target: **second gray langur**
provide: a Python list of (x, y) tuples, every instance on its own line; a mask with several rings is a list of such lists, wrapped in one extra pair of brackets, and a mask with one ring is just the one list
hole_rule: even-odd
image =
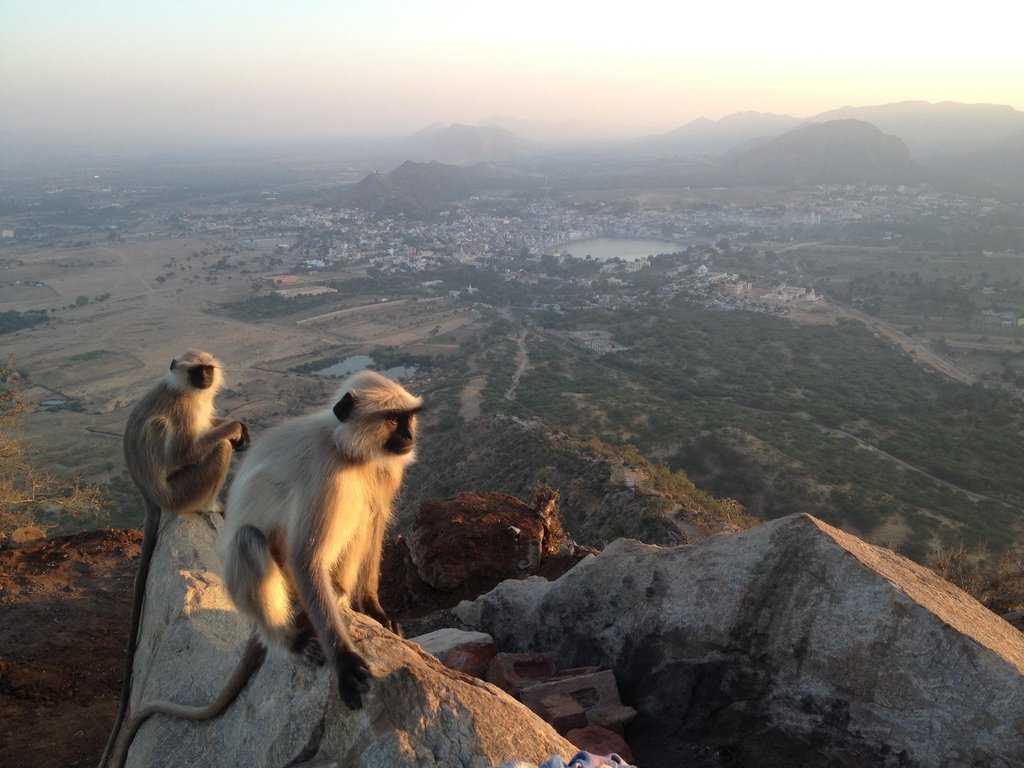
[(348, 378), (334, 407), (283, 424), (265, 435), (243, 464), (229, 495), (221, 541), (227, 589), (239, 611), (251, 619), (266, 645), (305, 655), (316, 663), (328, 662), (333, 666), (341, 699), (352, 709), (359, 709), (372, 676), (364, 660), (353, 648), (339, 604), (341, 599), (393, 630), (399, 630), (380, 605), (378, 594), (382, 547), (394, 500), (406, 468), (415, 458), (416, 419), (423, 401), (380, 373), (364, 371)]
[(222, 366), (214, 356), (206, 352), (191, 350), (172, 360), (167, 375), (147, 392), (129, 415), (123, 442), (125, 461), (130, 475), (142, 495), (145, 510), (144, 535), (135, 584), (119, 710), (100, 763), (103, 768), (118, 737), (130, 697), (134, 659), (151, 560), (156, 546), (162, 511), (181, 514), (214, 508), (228, 472), (233, 452), (245, 450), (249, 442), (248, 430), (241, 421), (226, 421), (215, 417), (215, 399), (222, 384)]
[(266, 647), (297, 654), (319, 666), (329, 661), (334, 670), (340, 697), (350, 709), (359, 709), (372, 677), (368, 665), (352, 645), (339, 603), (341, 599), (395, 631), (399, 630), (382, 609), (378, 595), (382, 546), (394, 499), (400, 487), (405, 468), (415, 459), (416, 418), (423, 400), (377, 372), (363, 371), (348, 379), (333, 407), (285, 422), (264, 435), (247, 455), (230, 489), (220, 541), (226, 587), (237, 609), (254, 623), (254, 631), (240, 661), (215, 701), (207, 706), (185, 706), (163, 701), (148, 702), (127, 727), (116, 765), (122, 766), (133, 736), (147, 718), (157, 713), (193, 720), (205, 720), (221, 715), (263, 663)]

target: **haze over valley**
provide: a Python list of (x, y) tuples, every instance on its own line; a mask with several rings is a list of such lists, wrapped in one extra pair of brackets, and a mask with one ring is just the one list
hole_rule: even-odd
[[(902, 652), (922, 691), (956, 691), (942, 722), (1004, 722), (980, 705), (982, 688), (936, 681), (928, 674), (975, 675), (985, 664), (916, 663), (927, 654), (999, 653), (1008, 691), (1017, 691), (1024, 594), (1024, 91), (1017, 27), (989, 2), (948, 17), (925, 5), (868, 3), (840, 19), (819, 4), (793, 0), (779, 7), (664, 9), (645, 4), (613, 14), (578, 3), (487, 11), (471, 3), (235, 7), (62, 6), (48, 14), (22, 2), (0, 11), (0, 591), (0, 604), (29, 612), (25, 636), (84, 621), (107, 677), (82, 684), (83, 650), (50, 668), (50, 644), (0, 655), (0, 704), (22, 736), (11, 750), (37, 766), (97, 758), (116, 694), (121, 635), (107, 635), (126, 598), (143, 509), (125, 465), (122, 437), (130, 410), (185, 349), (209, 349), (225, 363), (219, 411), (246, 423), (254, 441), (285, 420), (336, 401), (346, 375), (377, 369), (424, 398), (415, 463), (407, 472), (384, 553), (384, 602), (421, 630), (489, 631), (500, 655), (556, 644), (515, 611), (563, 629), (578, 624), (563, 603), (595, 617), (636, 585), (641, 616), (593, 633), (628, 638), (614, 654), (559, 630), (559, 665), (575, 676), (615, 672), (632, 716), (608, 728), (636, 748), (638, 765), (731, 768), (768, 765), (941, 765), (925, 742), (889, 740), (889, 701), (874, 656)], [(159, 579), (167, 592), (206, 568), (209, 531), (173, 521)], [(201, 638), (204, 610), (180, 610), (171, 601), (152, 610), (215, 669), (221, 642)], [(841, 629), (851, 648), (870, 648), (864, 670), (821, 638), (841, 610), (880, 606), (875, 620)], [(396, 638), (360, 631), (395, 668), (448, 680)], [(807, 669), (829, 668), (856, 680), (830, 699), (800, 688)], [(290, 763), (303, 763), (351, 723), (336, 712)], [(731, 601), (745, 589), (708, 648), (679, 645), (718, 631), (699, 611)], [(994, 746), (971, 765), (1014, 765), (1015, 753)], [(818, 725), (790, 741), (790, 704)], [(797, 672), (759, 666), (775, 643)], [(440, 588), (425, 573), (436, 559), (437, 579), (470, 573), (457, 589)], [(281, 662), (298, 696), (315, 676)], [(594, 556), (631, 576), (597, 582)], [(204, 678), (163, 660), (161, 681)], [(46, 735), (36, 727), (38, 701), (57, 712)], [(557, 579), (542, 602), (538, 580), (506, 582), (510, 574)], [(544, 559), (517, 549), (535, 527)], [(665, 725), (651, 711), (671, 712), (692, 694), (685, 714)], [(148, 744), (179, 742), (174, 731), (151, 729)], [(221, 582), (203, 577), (194, 595), (212, 595)], [(698, 602), (674, 625), (682, 593)], [(575, 729), (592, 723), (565, 700)], [(239, 730), (209, 730), (231, 745)]]

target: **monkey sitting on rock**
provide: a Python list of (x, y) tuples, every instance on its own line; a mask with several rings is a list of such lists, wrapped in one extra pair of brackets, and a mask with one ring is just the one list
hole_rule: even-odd
[(347, 379), (334, 406), (285, 422), (262, 436), (248, 453), (230, 489), (220, 541), (226, 587), (239, 612), (253, 621), (254, 632), (239, 663), (216, 701), (204, 707), (184, 706), (162, 701), (148, 703), (131, 722), (116, 766), (122, 766), (135, 731), (156, 712), (192, 720), (206, 720), (218, 716), (230, 705), (264, 661), (267, 646), (296, 655), (315, 665), (331, 664), (341, 699), (352, 710), (360, 709), (373, 677), (367, 663), (352, 645), (339, 603), (342, 599), (397, 633), (399, 627), (383, 612), (378, 595), (382, 546), (393, 503), (406, 468), (415, 458), (416, 420), (423, 401), (380, 373), (365, 370)]
[(119, 709), (99, 766), (104, 768), (121, 727), (130, 697), (134, 660), (151, 559), (156, 546), (162, 511), (180, 514), (217, 509), (218, 496), (226, 478), (233, 453), (245, 450), (249, 443), (248, 429), (242, 422), (219, 419), (215, 414), (215, 400), (223, 381), (221, 362), (207, 352), (191, 350), (172, 360), (167, 375), (150, 389), (129, 415), (123, 442), (126, 466), (143, 499), (145, 513), (143, 542), (135, 584)]

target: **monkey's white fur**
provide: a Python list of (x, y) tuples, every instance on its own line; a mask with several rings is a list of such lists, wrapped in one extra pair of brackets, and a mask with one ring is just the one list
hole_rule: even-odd
[[(423, 401), (380, 374), (366, 370), (345, 381), (337, 400), (349, 392), (356, 400), (351, 416), (340, 422), (331, 407), (283, 423), (256, 440), (231, 487), (219, 544), (224, 559), (226, 584), (238, 609), (254, 621), (268, 647), (288, 648), (294, 634), (295, 615), (313, 599), (301, 594), (295, 572), (298, 552), (306, 551), (312, 571), (330, 575), (339, 592), (357, 606), (367, 596), (378, 606), (376, 593), (381, 541), (404, 470), (414, 459), (414, 451), (399, 455), (385, 450), (387, 431), (381, 413), (416, 411)], [(248, 525), (260, 531), (277, 557), (268, 557), (255, 569), (237, 534)]]
[[(191, 421), (194, 433), (202, 433), (209, 429), (216, 414), (215, 400), (223, 385), (223, 366), (213, 354), (197, 350), (189, 350), (175, 361), (175, 366), (168, 371), (165, 377), (165, 382), (169, 389), (181, 392), (193, 390), (188, 378), (189, 367), (193, 365), (207, 365), (213, 369), (213, 382), (207, 389), (195, 391), (188, 403), (191, 413)], [(174, 440), (173, 434), (167, 433), (168, 446)]]

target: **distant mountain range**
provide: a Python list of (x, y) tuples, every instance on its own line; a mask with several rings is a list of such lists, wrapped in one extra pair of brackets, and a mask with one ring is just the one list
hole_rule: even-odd
[(681, 127), (660, 135), (645, 138), (637, 142), (636, 148), (644, 152), (686, 155), (718, 155), (745, 143), (761, 138), (777, 136), (801, 124), (802, 120), (794, 116), (748, 111), (729, 115), (716, 121), (705, 118), (699, 118)]
[(403, 142), (400, 148), (405, 157), (413, 160), (438, 162), (459, 165), (465, 165), (486, 162), (502, 162), (516, 159), (536, 149), (533, 143), (503, 128), (492, 125), (435, 124), (412, 135)]
[(883, 132), (901, 138), (916, 157), (965, 151), (996, 143), (1024, 130), (1024, 113), (1006, 105), (942, 102), (906, 101), (897, 103), (858, 107), (844, 107), (804, 119), (791, 116), (754, 112), (735, 113), (716, 121), (700, 118), (664, 134), (643, 139), (637, 145), (642, 151), (674, 155), (720, 155), (749, 143), (763, 143), (765, 139), (778, 136), (804, 123), (819, 123), (851, 119), (871, 123)]
[(777, 137), (736, 151), (725, 158), (722, 169), (734, 173), (737, 181), (756, 184), (840, 183), (901, 183), (911, 181), (916, 175), (907, 145), (898, 137), (886, 134), (871, 124), (856, 120), (835, 120), (817, 124), (804, 124)]
[(1006, 105), (942, 102), (907, 101), (876, 106), (844, 107), (811, 118), (812, 123), (840, 119), (854, 119), (869, 122), (884, 132), (900, 137), (916, 156), (967, 151), (1002, 141), (1017, 133), (1024, 132), (1024, 113)]
[[(690, 185), (837, 183), (910, 183), (925, 180), (956, 188), (1024, 195), (1024, 113), (1007, 106), (979, 104), (905, 102), (865, 107), (843, 107), (806, 120), (787, 115), (743, 111), (715, 121), (701, 118), (668, 133), (626, 143), (609, 143), (595, 154), (579, 154), (583, 161), (566, 160), (569, 145), (528, 140), (499, 125), (436, 124), (392, 145), (385, 163), (411, 158), (387, 174), (374, 173), (341, 193), (348, 202), (372, 210), (426, 214), (485, 189), (532, 187), (541, 179), (570, 188), (581, 184), (579, 173), (585, 173), (589, 184)], [(540, 134), (552, 125), (505, 118), (492, 119)], [(528, 158), (533, 167), (515, 164)], [(537, 161), (550, 163), (545, 169), (535, 166)]]
[(501, 115), (495, 115), (479, 122), (480, 127), (494, 127), (502, 129), (537, 145), (562, 146), (568, 145), (589, 144), (622, 132), (597, 125), (589, 124), (579, 120), (570, 120), (555, 122), (525, 119)]

